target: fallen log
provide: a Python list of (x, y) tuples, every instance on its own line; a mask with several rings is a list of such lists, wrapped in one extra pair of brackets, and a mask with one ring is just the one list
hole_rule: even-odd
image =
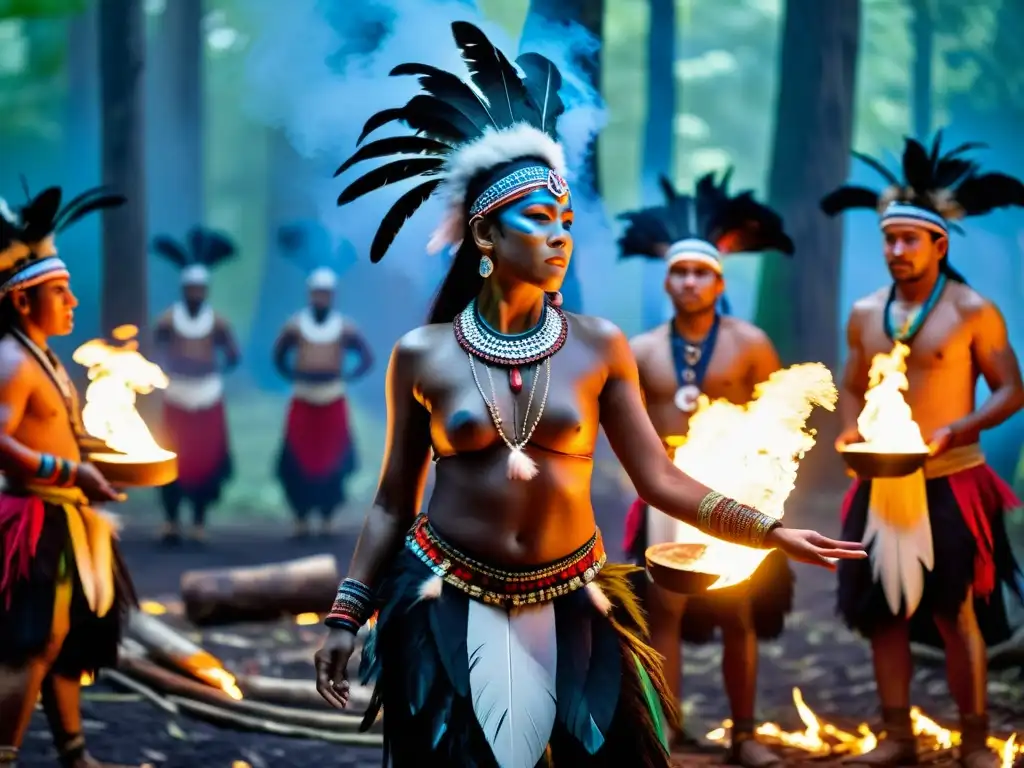
[[(314, 679), (305, 680), (241, 675), (236, 681), (246, 700), (253, 700), (270, 704), (307, 709), (329, 709), (329, 704), (318, 694)], [(350, 690), (349, 708), (345, 711), (356, 713), (363, 712), (368, 708), (373, 688), (352, 683)]]
[(246, 717), (302, 728), (321, 729), (340, 732), (356, 733), (362, 720), (362, 713), (349, 710), (342, 712), (331, 709), (323, 711), (285, 707), (244, 699), (236, 700), (223, 691), (205, 685), (162, 667), (146, 659), (129, 657), (119, 661), (119, 672), (164, 695), (167, 700), (181, 707), (181, 699), (212, 705), (218, 709)]
[(249, 621), (271, 621), (287, 615), (306, 613), (327, 613), (334, 599), (339, 581), (336, 559), (330, 555), (320, 555), (286, 562), (253, 567), (188, 571), (181, 575), (180, 586), (187, 618), (196, 625), (207, 626)]

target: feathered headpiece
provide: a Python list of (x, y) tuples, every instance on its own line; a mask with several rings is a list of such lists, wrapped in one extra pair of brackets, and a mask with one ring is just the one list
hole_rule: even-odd
[(943, 154), (941, 150), (942, 131), (938, 131), (930, 151), (917, 140), (906, 137), (902, 160), (902, 181), (879, 161), (860, 153), (852, 154), (878, 172), (889, 184), (881, 193), (856, 185), (844, 185), (824, 197), (819, 205), (826, 214), (835, 215), (851, 208), (868, 208), (876, 210), (881, 216), (881, 228), (898, 224), (918, 226), (944, 236), (956, 220), (987, 213), (996, 208), (1011, 206), (1024, 206), (1024, 184), (1019, 180), (1003, 173), (979, 173), (978, 163), (962, 157), (967, 151), (986, 146), (979, 143), (965, 143)]
[(237, 249), (234, 243), (225, 235), (198, 225), (190, 229), (184, 242), (179, 242), (166, 235), (160, 235), (154, 238), (152, 248), (156, 253), (169, 261), (181, 270), (181, 285), (208, 285), (211, 269), (236, 255)]
[(29, 201), (15, 212), (0, 198), (0, 297), (15, 289), (25, 289), (49, 280), (70, 275), (65, 262), (58, 257), (54, 237), (87, 215), (98, 210), (120, 206), (126, 202), (126, 198), (103, 187), (92, 188), (74, 198), (62, 207), (62, 188), (49, 187), (33, 198), (26, 187), (25, 192)]
[(692, 195), (680, 195), (664, 176), (659, 180), (666, 199), (665, 205), (620, 214), (628, 225), (619, 241), (621, 256), (664, 259), (669, 267), (681, 261), (696, 261), (706, 265), (718, 273), (722, 273), (721, 256), (730, 253), (777, 251), (792, 256), (795, 245), (785, 232), (782, 219), (775, 211), (755, 200), (751, 191), (745, 191), (733, 196), (727, 191), (732, 172), (731, 167), (724, 174), (720, 182), (716, 182), (714, 173), (709, 173), (698, 180)]
[(341, 251), (351, 249), (351, 245), (345, 240), (337, 251), (332, 253), (330, 234), (316, 221), (299, 221), (280, 226), (277, 235), (278, 244), (284, 254), (295, 260), (297, 264), (308, 272), (306, 284), (310, 290), (335, 290), (338, 280), (338, 269)]
[[(383, 218), (370, 249), (371, 262), (379, 262), (406, 221), (439, 188), (447, 198), (448, 212), (427, 247), (432, 252), (462, 241), (468, 217), (481, 216), (536, 189), (547, 188), (560, 199), (568, 196), (564, 152), (555, 139), (556, 120), (566, 109), (559, 95), (562, 77), (553, 63), (537, 53), (524, 53), (512, 64), (477, 27), (463, 21), (451, 24), (454, 40), (471, 72), (469, 81), (430, 65), (411, 63), (394, 68), (391, 76), (416, 75), (423, 90), (403, 107), (381, 110), (367, 121), (359, 138), (360, 145), (369, 134), (392, 121), (404, 122), (415, 134), (375, 140), (361, 147), (335, 172), (337, 176), (359, 161), (402, 155), (356, 179), (339, 196), (338, 205), (344, 205), (372, 191), (399, 181), (415, 178), (420, 182), (401, 196)], [(467, 200), (470, 182), (489, 170), (496, 174), (472, 200)]]

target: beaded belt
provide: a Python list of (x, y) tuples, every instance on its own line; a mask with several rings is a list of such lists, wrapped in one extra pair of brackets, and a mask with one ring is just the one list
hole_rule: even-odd
[(485, 603), (504, 606), (516, 606), (546, 602), (584, 587), (596, 577), (606, 562), (606, 555), (599, 529), (587, 543), (571, 555), (539, 568), (508, 570), (486, 565), (463, 554), (439, 537), (429, 524), (425, 516), (419, 516), (406, 538), (406, 545), (434, 574), (472, 598)]

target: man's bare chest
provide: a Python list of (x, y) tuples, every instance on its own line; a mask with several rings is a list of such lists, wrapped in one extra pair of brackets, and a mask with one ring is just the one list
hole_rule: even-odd
[[(718, 398), (732, 399), (742, 392), (749, 390), (751, 363), (748, 354), (733, 344), (716, 345), (702, 371), (698, 384), (701, 391), (713, 399)], [(685, 383), (670, 349), (666, 349), (663, 354), (647, 361), (641, 367), (642, 383), (649, 398), (672, 399), (679, 387)]]
[[(906, 361), (908, 375), (940, 369), (959, 368), (969, 370), (973, 368), (970, 331), (953, 312), (940, 312), (928, 318), (914, 337), (907, 342), (911, 351)], [(886, 335), (880, 314), (864, 336), (866, 353), (869, 363), (876, 355), (892, 353), (894, 342)]]

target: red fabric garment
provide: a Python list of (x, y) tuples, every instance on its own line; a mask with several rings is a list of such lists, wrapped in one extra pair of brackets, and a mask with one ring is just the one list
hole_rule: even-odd
[(223, 471), (229, 450), (229, 442), (225, 408), (222, 400), (209, 408), (197, 410), (186, 410), (164, 401), (164, 426), (169, 444), (167, 448), (178, 455), (178, 481), (183, 490), (203, 487)]
[(0, 494), (0, 551), (3, 557), (0, 572), (0, 595), (3, 599), (5, 607), (9, 608), (14, 584), (18, 580), (28, 578), (30, 564), (35, 555), (44, 520), (44, 511), (43, 502), (37, 497)]
[[(992, 521), (995, 515), (1019, 507), (1021, 503), (1012, 490), (987, 464), (983, 464), (937, 479), (946, 480), (949, 484), (965, 522), (977, 543), (973, 589), (976, 596), (984, 598), (991, 595), (996, 586), (996, 573)], [(858, 479), (853, 482), (843, 501), (841, 519), (845, 522), (848, 512), (862, 481)]]
[(304, 474), (310, 478), (327, 477), (338, 471), (344, 464), (352, 448), (349, 424), (349, 415), (346, 398), (340, 398), (328, 404), (315, 405), (293, 397), (290, 404), (285, 427), (285, 443)]
[(631, 552), (641, 531), (645, 521), (646, 503), (638, 497), (631, 505), (626, 515), (623, 546), (625, 552)]

